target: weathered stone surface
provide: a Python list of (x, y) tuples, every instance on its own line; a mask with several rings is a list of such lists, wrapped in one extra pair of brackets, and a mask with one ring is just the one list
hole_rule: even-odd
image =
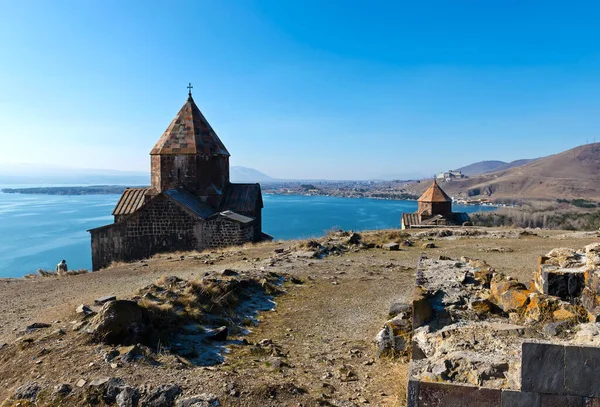
[(529, 292), (525, 290), (515, 289), (509, 289), (500, 295), (498, 305), (506, 312), (519, 310), (525, 307), (529, 300)]
[(173, 407), (175, 400), (182, 392), (181, 388), (176, 384), (171, 385), (162, 385), (160, 386), (150, 393), (144, 396), (141, 401), (141, 407)]
[(569, 325), (569, 321), (559, 321), (557, 322), (552, 322), (545, 325), (542, 329), (542, 331), (545, 335), (550, 337), (555, 336), (561, 333), (566, 329), (567, 329)]
[(565, 370), (567, 373), (565, 376), (565, 394), (593, 397), (600, 397), (600, 348), (593, 347), (565, 346)]
[(216, 407), (220, 405), (220, 403), (217, 396), (213, 394), (209, 393), (202, 393), (202, 394), (191, 397), (184, 399), (178, 401), (176, 407)]
[(561, 308), (553, 312), (553, 317), (555, 321), (563, 321), (572, 320), (576, 317), (574, 316), (576, 315), (564, 308)]
[(89, 331), (93, 336), (95, 340), (109, 344), (119, 344), (126, 345), (141, 342), (143, 337), (147, 334), (149, 328), (146, 313), (135, 301), (121, 300), (106, 302), (101, 311), (93, 319)]
[(108, 302), (117, 300), (116, 299), (116, 296), (112, 295), (107, 296), (101, 297), (99, 298), (94, 300), (94, 303), (97, 305), (102, 305)]
[(389, 316), (393, 318), (394, 317), (400, 314), (409, 314), (413, 311), (412, 310), (410, 305), (403, 302), (396, 301), (391, 304), (389, 312)]
[(421, 287), (417, 286), (414, 291), (413, 298), (413, 329), (423, 325), (432, 319), (434, 315), (434, 312), (428, 299), (428, 294), (426, 290)]
[(399, 243), (391, 242), (383, 245), (383, 249), (390, 251), (397, 251), (401, 248), (400, 247)]
[(419, 385), (420, 382), (416, 380), (410, 380), (410, 378), (408, 382), (407, 395), (407, 407), (418, 407)]
[(535, 392), (551, 394), (564, 394), (565, 352), (563, 346), (551, 344), (524, 342), (522, 346), (522, 364), (521, 368), (522, 386), (522, 390), (528, 392)]
[(540, 394), (536, 393), (523, 392), (519, 391), (503, 390), (501, 397), (501, 407), (540, 407), (541, 401)]
[(80, 304), (76, 309), (76, 313), (86, 315), (90, 315), (94, 313), (92, 309), (87, 306), (83, 304)]
[(583, 407), (583, 398), (578, 396), (555, 395), (543, 394), (541, 396), (541, 407)]
[(469, 308), (473, 310), (478, 314), (482, 315), (489, 314), (492, 310), (493, 304), (487, 299), (473, 299), (469, 304)]
[(31, 400), (31, 401), (35, 400), (37, 396), (42, 389), (41, 386), (34, 382), (29, 382), (31, 383), (26, 383), (20, 386), (14, 391), (13, 398), (16, 400)]
[(418, 386), (418, 407), (499, 407), (501, 406), (501, 390), (497, 389), (488, 389), (475, 387), (436, 383), (420, 382)]
[(600, 407), (600, 398), (584, 398), (583, 405), (585, 407)]
[(120, 407), (137, 407), (140, 398), (140, 394), (138, 390), (134, 388), (128, 386), (124, 386), (121, 390), (116, 397), (116, 404)]

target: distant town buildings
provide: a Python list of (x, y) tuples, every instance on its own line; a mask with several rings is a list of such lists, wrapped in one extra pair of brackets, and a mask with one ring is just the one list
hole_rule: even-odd
[(449, 181), (455, 179), (459, 179), (466, 178), (466, 175), (464, 174), (460, 171), (449, 170), (448, 172), (443, 172), (437, 175), (435, 179)]
[(260, 184), (233, 184), (229, 178), (229, 153), (195, 103), (190, 92), (188, 99), (150, 153), (151, 157), (151, 186), (147, 188), (130, 188), (124, 191), (113, 212), (115, 223), (90, 230), (91, 236), (93, 270), (97, 270), (117, 261), (131, 261), (146, 258), (160, 252), (200, 250), (259, 241), (271, 237), (262, 233), (262, 214), (263, 202)]
[(418, 210), (414, 213), (403, 213), (401, 223), (402, 229), (430, 227), (470, 225), (470, 219), (466, 213), (462, 213), (452, 212), (452, 200), (439, 186), (435, 179), (432, 184), (418, 200)]

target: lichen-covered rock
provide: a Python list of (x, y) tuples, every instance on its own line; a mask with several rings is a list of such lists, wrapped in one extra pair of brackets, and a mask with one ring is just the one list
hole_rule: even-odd
[(529, 296), (530, 292), (522, 289), (513, 288), (508, 290), (501, 294), (499, 299), (498, 304), (503, 311), (508, 312), (513, 311), (517, 311), (522, 309), (528, 304), (529, 300)]

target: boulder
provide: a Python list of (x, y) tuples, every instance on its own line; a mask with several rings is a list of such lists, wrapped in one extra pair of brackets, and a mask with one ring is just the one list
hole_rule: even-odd
[(404, 240), (401, 244), (401, 246), (406, 247), (410, 247), (414, 246), (414, 243), (410, 240)]
[(148, 318), (144, 309), (139, 306), (136, 302), (125, 300), (116, 300), (104, 304), (101, 310), (93, 319), (90, 327), (87, 331), (93, 336), (94, 340), (108, 344), (117, 344), (126, 345), (138, 343), (148, 334), (149, 329)]
[(176, 407), (214, 407), (221, 406), (217, 396), (213, 394), (209, 393), (202, 393), (202, 394), (180, 400), (177, 402)]
[(181, 388), (176, 384), (172, 384), (168, 385), (162, 385), (157, 388), (143, 397), (141, 401), (141, 407), (172, 407), (174, 404), (176, 399), (182, 392)]
[(422, 248), (429, 249), (436, 248), (436, 245), (432, 242), (427, 242), (429, 243), (424, 243), (422, 246)]
[(129, 386), (124, 386), (121, 390), (116, 397), (116, 404), (120, 407), (137, 407), (140, 398), (140, 394), (138, 390)]
[(383, 249), (390, 251), (397, 251), (401, 248), (400, 247), (399, 243), (393, 242), (391, 242), (383, 245)]

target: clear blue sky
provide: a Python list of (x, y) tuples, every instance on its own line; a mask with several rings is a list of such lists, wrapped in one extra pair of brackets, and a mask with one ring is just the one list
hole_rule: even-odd
[(252, 167), (276, 177), (354, 179), (392, 175), (429, 174), (486, 159), (512, 160), (552, 154), (600, 138), (600, 1), (505, 0), (391, 1), (314, 0), (98, 1), (3, 1), (0, 10), (0, 162), (31, 162), (67, 165), (77, 167), (149, 171), (149, 151), (186, 99), (186, 83), (193, 82), (195, 100), (232, 154), (232, 164)]

